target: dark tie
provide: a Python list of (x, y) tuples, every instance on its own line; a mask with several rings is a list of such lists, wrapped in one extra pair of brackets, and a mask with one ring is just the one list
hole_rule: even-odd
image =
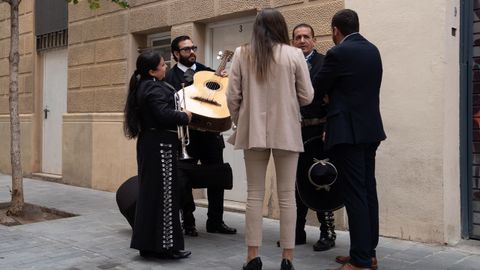
[(309, 54), (311, 55), (306, 58), (305, 57), (305, 61), (307, 61), (308, 70), (309, 72), (311, 68), (312, 70), (312, 58), (313, 54)]
[(315, 50), (314, 52), (310, 54), (308, 58), (306, 58), (307, 66), (308, 66), (308, 70), (310, 71), (312, 67), (312, 62), (311, 64), (314, 53), (315, 55)]
[(189, 85), (193, 83), (193, 79), (195, 72), (193, 69), (189, 68), (184, 72), (184, 78), (187, 83), (188, 85), (189, 83)]
[(312, 67), (312, 64), (310, 63), (310, 59), (306, 59), (308, 60), (305, 62), (307, 62), (308, 70), (310, 71)]

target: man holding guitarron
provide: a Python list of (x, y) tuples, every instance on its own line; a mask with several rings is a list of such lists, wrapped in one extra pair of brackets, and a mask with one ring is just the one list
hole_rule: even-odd
[[(165, 81), (173, 86), (177, 91), (182, 89), (182, 82), (185, 87), (192, 85), (195, 72), (202, 71), (215, 71), (195, 61), (197, 46), (194, 45), (190, 37), (186, 36), (179, 36), (172, 41), (171, 46), (171, 52), (177, 64), (172, 67), (166, 74)], [(203, 131), (194, 129), (189, 129), (189, 136), (190, 142), (187, 148), (188, 155), (192, 157), (194, 163), (200, 162), (204, 165), (223, 164), (223, 149), (225, 148), (223, 137), (219, 132)], [(223, 215), (224, 189), (221, 187), (207, 187), (208, 207), (206, 229), (208, 233), (236, 234), (236, 229), (228, 226), (223, 222)], [(187, 184), (183, 196), (183, 203), (182, 207), (183, 217), (183, 228), (186, 235), (194, 236), (198, 236), (198, 232), (195, 225), (195, 219), (193, 213), (195, 209), (191, 185)]]

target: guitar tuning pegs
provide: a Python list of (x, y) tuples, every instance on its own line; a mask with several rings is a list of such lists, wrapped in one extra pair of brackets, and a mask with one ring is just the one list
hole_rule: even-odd
[(219, 60), (222, 58), (219, 56), (217, 56), (216, 59)]
[(222, 50), (221, 52), (220, 50), (218, 53), (219, 56), (222, 56), (223, 54)]

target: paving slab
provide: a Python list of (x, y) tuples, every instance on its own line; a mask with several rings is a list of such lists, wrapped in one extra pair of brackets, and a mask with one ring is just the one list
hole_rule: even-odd
[[(114, 193), (25, 178), (24, 183), (25, 198), (26, 202), (57, 209), (79, 215), (74, 217), (10, 227), (0, 225), (0, 270), (19, 269), (60, 269), (74, 270), (97, 269), (109, 270), (144, 269), (204, 269), (221, 270), (240, 269), (245, 259), (244, 232), (244, 213), (225, 212), (224, 219), (227, 224), (237, 228), (238, 234), (232, 235), (208, 234), (205, 229), (206, 209), (198, 206), (195, 214), (200, 235), (196, 237), (185, 237), (185, 245), (192, 253), (191, 257), (181, 260), (146, 260), (138, 255), (138, 251), (129, 248), (131, 233), (130, 227), (118, 210)], [(480, 270), (480, 244), (476, 242), (462, 243), (455, 247), (431, 244), (425, 244), (389, 238), (381, 238), (378, 249), (379, 269), (464, 270)], [(337, 231), (338, 236), (335, 248), (325, 252), (314, 252), (312, 246), (316, 241), (319, 233), (316, 227), (307, 226), (307, 245), (296, 246), (294, 265), (297, 270), (320, 270), (339, 266), (334, 261), (335, 256), (347, 254), (349, 246), (348, 232)], [(263, 219), (264, 236), (261, 254), (265, 269), (280, 269), (281, 251), (275, 244), (279, 236), (279, 224), (277, 220)], [(0, 202), (9, 202), (10, 196), (11, 177), (0, 173)]]

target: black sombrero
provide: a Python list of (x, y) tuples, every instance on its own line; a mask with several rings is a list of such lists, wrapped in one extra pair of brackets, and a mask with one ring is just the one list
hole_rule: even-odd
[(304, 144), (305, 151), (302, 155), (305, 162), (299, 162), (296, 185), (299, 196), (303, 203), (308, 207), (317, 211), (333, 211), (343, 207), (343, 194), (337, 170), (333, 163), (326, 158), (323, 148), (323, 143), (321, 135), (308, 139)]

